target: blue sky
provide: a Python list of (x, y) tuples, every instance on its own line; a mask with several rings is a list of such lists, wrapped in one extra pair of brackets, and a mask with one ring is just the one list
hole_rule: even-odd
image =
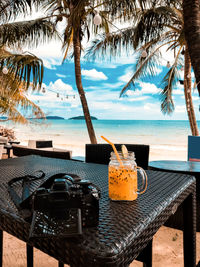
[[(100, 119), (128, 119), (159, 120), (180, 119), (187, 120), (184, 97), (183, 86), (178, 83), (174, 88), (173, 98), (175, 103), (175, 111), (171, 116), (162, 114), (160, 110), (160, 101), (159, 97), (160, 89), (160, 83), (167, 70), (166, 64), (168, 60), (172, 62), (172, 56), (164, 54), (163, 65), (157, 68), (157, 76), (147, 78), (143, 80), (138, 80), (135, 91), (129, 90), (126, 97), (119, 98), (120, 91), (129, 79), (133, 71), (136, 56), (132, 55), (119, 57), (112, 61), (107, 60), (95, 62), (87, 62), (82, 59), (82, 78), (83, 86), (85, 90), (91, 115), (95, 116)], [(44, 60), (45, 70), (43, 83), (46, 93), (40, 92), (29, 93), (29, 97), (42, 108), (47, 115), (54, 115), (61, 116), (65, 118), (82, 115), (82, 109), (75, 83), (75, 77), (73, 61), (68, 61), (62, 65), (62, 55), (60, 45), (55, 42), (50, 44), (42, 46), (32, 51)], [(193, 93), (193, 100), (198, 120), (199, 111), (198, 113), (199, 98), (196, 89)], [(183, 80), (183, 70), (180, 74)], [(59, 92), (59, 98), (56, 96)]]

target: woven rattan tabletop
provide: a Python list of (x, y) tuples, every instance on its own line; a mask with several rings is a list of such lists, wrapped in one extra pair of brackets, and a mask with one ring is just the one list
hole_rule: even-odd
[[(169, 173), (153, 171), (147, 171), (148, 179), (148, 190), (136, 200), (131, 202), (114, 202), (109, 200), (108, 195), (108, 167), (104, 165), (80, 162), (68, 160), (53, 159), (36, 156), (28, 156), (24, 157), (4, 160), (0, 160), (0, 228), (34, 246), (62, 262), (70, 264), (72, 266), (127, 266), (134, 260), (153, 237), (156, 232), (175, 211), (180, 204), (192, 194), (194, 204), (195, 186), (195, 180), (192, 176), (173, 173)], [(82, 238), (77, 239), (52, 240), (40, 239), (30, 243), (28, 239), (30, 225), (21, 218), (17, 210), (13, 204), (7, 191), (7, 183), (10, 179), (32, 173), (37, 170), (43, 170), (46, 174), (47, 179), (52, 174), (61, 172), (72, 173), (84, 178), (88, 179), (101, 188), (99, 227), (90, 228), (84, 229)], [(188, 207), (192, 210), (192, 206)]]

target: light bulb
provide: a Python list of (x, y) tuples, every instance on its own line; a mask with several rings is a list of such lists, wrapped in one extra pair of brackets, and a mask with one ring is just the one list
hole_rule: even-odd
[(98, 12), (97, 14), (95, 14), (93, 21), (94, 24), (96, 25), (100, 25), (102, 21), (102, 19), (100, 15), (99, 14)]
[(141, 54), (142, 59), (143, 58), (146, 58), (148, 54), (147, 54), (146, 50), (143, 50)]
[(4, 67), (2, 70), (3, 74), (6, 74), (4, 75), (8, 74), (8, 70), (7, 67)]
[(167, 68), (170, 68), (171, 66), (169, 60), (167, 63)]

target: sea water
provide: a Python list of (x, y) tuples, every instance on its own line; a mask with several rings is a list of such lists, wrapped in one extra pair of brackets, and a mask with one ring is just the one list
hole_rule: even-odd
[[(187, 159), (187, 138), (191, 133), (188, 121), (174, 120), (92, 120), (98, 143), (104, 143), (100, 136), (103, 135), (113, 142), (126, 144), (130, 143), (139, 144), (146, 144), (150, 145), (150, 159)], [(0, 124), (13, 129), (15, 131), (17, 139), (23, 144), (26, 145), (29, 139), (39, 139), (52, 140), (55, 147), (70, 149), (73, 151), (73, 155), (79, 155), (84, 156), (85, 151), (84, 148), (86, 143), (90, 143), (86, 125), (84, 120), (46, 120), (46, 123), (32, 124), (28, 126), (10, 123), (2, 123)], [(197, 123), (200, 127), (200, 122)]]

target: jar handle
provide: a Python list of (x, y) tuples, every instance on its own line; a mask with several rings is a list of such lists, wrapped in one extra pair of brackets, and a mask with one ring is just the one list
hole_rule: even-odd
[(137, 190), (137, 194), (142, 194), (146, 191), (147, 187), (147, 175), (143, 168), (137, 166), (136, 168), (137, 168), (142, 177), (143, 183), (142, 182), (142, 187), (138, 192)]

